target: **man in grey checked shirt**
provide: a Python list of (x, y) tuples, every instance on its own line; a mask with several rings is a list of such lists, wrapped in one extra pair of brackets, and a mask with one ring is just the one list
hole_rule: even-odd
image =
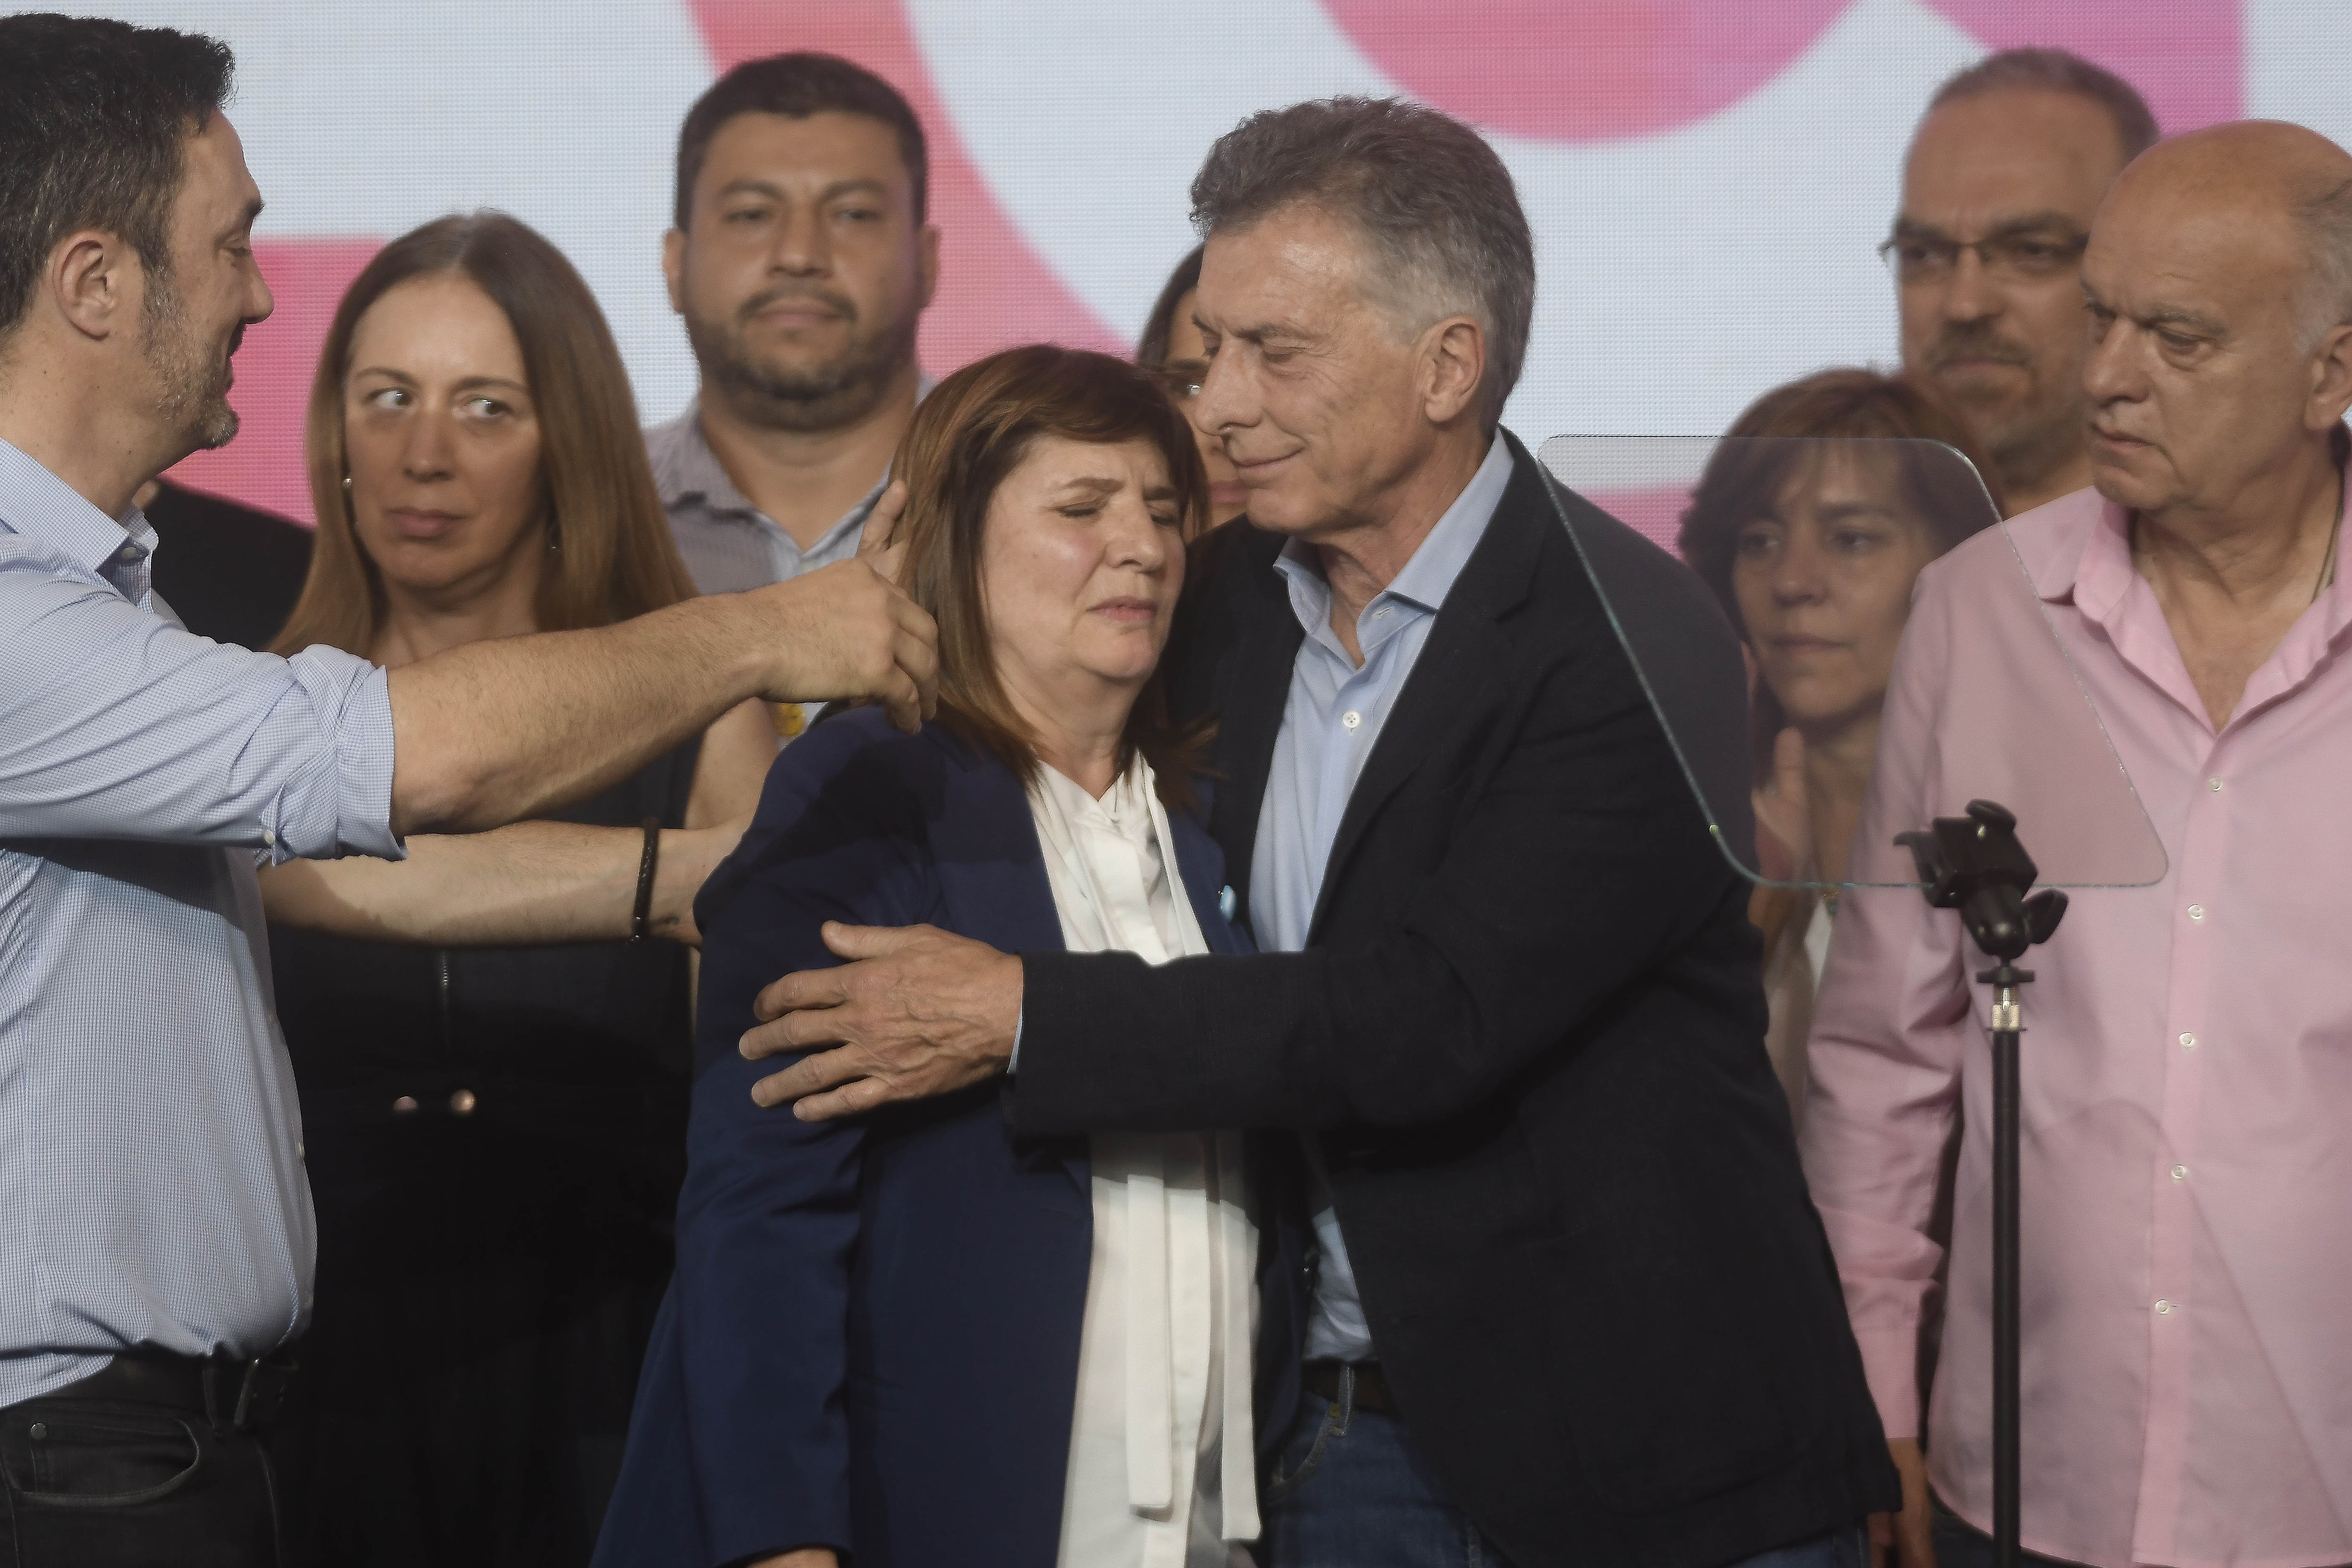
[(231, 57), (213, 39), (106, 21), (26, 15), (0, 19), (0, 1561), (83, 1563), (275, 1562), (273, 1507), (257, 1429), (275, 1395), (274, 1352), (299, 1331), (308, 1306), (314, 1242), (292, 1080), (273, 1016), (257, 862), (356, 854), (399, 858), (409, 833), (474, 831), (541, 813), (623, 777), (741, 701), (877, 697), (910, 729), (929, 700), (936, 627), (862, 561), (746, 594), (698, 600), (609, 628), (483, 642), (390, 673), (330, 647), (278, 658), (198, 638), (157, 611), (149, 573), (157, 541), (131, 498), (155, 472), (233, 436), (230, 355), (272, 305), (249, 245), (261, 200), (225, 115)]
[(917, 327), (937, 283), (938, 233), (925, 222), (927, 157), (922, 130), (906, 100), (884, 79), (835, 56), (799, 52), (741, 63), (713, 85), (690, 110), (679, 134), (674, 227), (665, 238), (664, 264), (671, 303), (684, 320), (701, 373), (700, 394), (677, 418), (647, 431), (648, 456), (681, 554), (702, 593), (735, 592), (788, 579), (853, 556), (924, 384), (916, 359)]

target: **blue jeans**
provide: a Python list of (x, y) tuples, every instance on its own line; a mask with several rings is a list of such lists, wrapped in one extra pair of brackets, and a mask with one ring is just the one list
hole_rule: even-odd
[[(1511, 1568), (1510, 1560), (1445, 1495), (1402, 1424), (1393, 1415), (1353, 1408), (1308, 1394), (1302, 1401), (1265, 1499), (1265, 1530), (1258, 1556), (1267, 1568)], [(1730, 1568), (1868, 1568), (1869, 1552), (1864, 1526), (1855, 1525), (1752, 1557)]]

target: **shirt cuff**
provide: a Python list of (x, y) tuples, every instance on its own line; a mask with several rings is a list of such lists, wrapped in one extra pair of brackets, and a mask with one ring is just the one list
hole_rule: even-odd
[(332, 823), (280, 821), (266, 847), (273, 861), (359, 854), (391, 859), (405, 858), (405, 847), (391, 829), (391, 792), (394, 763), (394, 741), (388, 670), (329, 646), (312, 646), (291, 656), (286, 662), (330, 733), (334, 780), (331, 792)]
[(1916, 1438), (1920, 1435), (1919, 1366), (1919, 1334), (1916, 1321), (1906, 1326), (1855, 1330), (1855, 1337), (1863, 1360), (1866, 1380), (1888, 1439)]
[(1016, 1024), (1014, 1038), (1005, 1068), (1006, 1077), (1016, 1073), (1021, 1046), (1023, 1027), (1025, 1018), (1025, 1005), (1016, 1016)]

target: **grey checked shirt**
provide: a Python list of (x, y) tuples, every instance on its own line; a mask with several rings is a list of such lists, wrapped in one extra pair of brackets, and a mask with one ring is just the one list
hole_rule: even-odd
[(158, 611), (149, 576), (157, 537), (136, 511), (120, 524), (15, 447), (0, 440), (0, 1406), (22, 1402), (99, 1370), (113, 1353), (142, 1342), (185, 1353), (263, 1354), (297, 1331), (309, 1302), (315, 1241), (291, 1069), (271, 1010), (268, 942), (255, 868), (259, 858), (403, 853), (389, 826), (394, 735), (386, 674), (362, 659), (322, 647), (283, 659), (194, 637)]
[(648, 428), (645, 436), (656, 482), (681, 556), (701, 594), (741, 592), (786, 580), (854, 556), (866, 521), (887, 482), (887, 474), (807, 551), (741, 494), (712, 452), (700, 427), (698, 397), (674, 420)]

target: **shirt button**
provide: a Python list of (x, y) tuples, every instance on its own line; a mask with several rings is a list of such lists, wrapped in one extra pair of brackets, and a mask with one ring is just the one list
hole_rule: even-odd
[(452, 1093), (449, 1102), (450, 1109), (453, 1113), (461, 1117), (470, 1115), (476, 1109), (478, 1102), (475, 1093), (469, 1089), (462, 1089)]
[(2172, 1179), (2177, 1182), (2182, 1182), (2186, 1180), (2189, 1174), (2188, 1168), (2183, 1164), (2177, 1164), (2170, 1168), (2169, 1173)]
[(2192, 1049), (2197, 1046), (2198, 1040), (2194, 1034), (2185, 1032), (2179, 1036), (2179, 1042), (2184, 1048)]
[(126, 543), (119, 553), (119, 560), (127, 563), (136, 562), (140, 557), (140, 549), (134, 544)]
[(2187, 913), (2193, 921), (2202, 921), (2206, 912), (2204, 907), (2200, 904), (2192, 904), (2188, 907)]
[(391, 1108), (394, 1114), (403, 1116), (415, 1113), (418, 1109), (418, 1101), (414, 1096), (403, 1095), (394, 1100)]
[(266, 847), (274, 847), (277, 841), (274, 830), (264, 828), (261, 835), (263, 842)]
[(1343, 727), (1351, 732), (1360, 727), (1361, 721), (1360, 714), (1353, 710), (1342, 713), (1341, 720)]
[(2173, 1310), (2173, 1303), (2167, 1300), (2159, 1300), (2154, 1303), (2154, 1310), (2160, 1315), (2169, 1315)]
[(2222, 788), (2222, 782), (2219, 776), (2208, 778), (2207, 786), (2210, 792), (2219, 793)]

